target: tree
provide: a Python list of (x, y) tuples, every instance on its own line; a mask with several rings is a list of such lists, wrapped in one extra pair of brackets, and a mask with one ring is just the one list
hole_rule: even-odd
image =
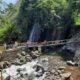
[(7, 5), (3, 0), (0, 0), (0, 15), (5, 14), (5, 9)]
[(14, 4), (11, 3), (7, 5), (6, 11), (8, 16), (12, 16), (17, 10)]
[(72, 16), (74, 20), (75, 24), (76, 25), (80, 25), (80, 0), (73, 0), (72, 3), (72, 7), (71, 5), (72, 11)]

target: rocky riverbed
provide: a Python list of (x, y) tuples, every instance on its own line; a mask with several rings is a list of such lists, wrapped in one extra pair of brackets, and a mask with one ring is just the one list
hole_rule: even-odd
[[(21, 51), (21, 52), (16, 54), (16, 58), (12, 61), (11, 62), (7, 61), (4, 61), (0, 62), (0, 67), (2, 70), (2, 74), (3, 80), (80, 80), (78, 79), (73, 79), (74, 75), (73, 77), (71, 69), (69, 72), (69, 68), (67, 71), (67, 64), (66, 64), (67, 62), (63, 60), (64, 59), (60, 56), (54, 56), (46, 55), (42, 55), (36, 50), (37, 51), (32, 51), (28, 53), (29, 52)], [(72, 64), (71, 66), (73, 67)]]

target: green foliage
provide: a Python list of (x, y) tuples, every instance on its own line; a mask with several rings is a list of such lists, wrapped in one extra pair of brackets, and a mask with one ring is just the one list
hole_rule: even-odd
[(0, 15), (5, 13), (5, 9), (6, 3), (3, 2), (3, 0), (0, 0)]
[(16, 13), (16, 10), (13, 4), (6, 5), (6, 7), (3, 6), (7, 3), (5, 3), (2, 1), (4, 0), (0, 1), (0, 43), (5, 41), (5, 40), (7, 36), (7, 34), (10, 28), (13, 27), (12, 24), (13, 23), (11, 19), (12, 16), (15, 11)]
[(25, 28), (29, 26), (28, 25), (32, 24), (32, 25), (36, 22), (40, 23), (41, 26), (46, 28), (50, 27), (49, 28), (54, 26), (55, 25), (56, 27), (59, 21), (59, 24), (63, 23), (61, 22), (62, 16), (66, 13), (65, 10), (68, 9), (68, 4), (67, 0), (26, 0), (28, 1), (24, 0), (23, 0), (20, 8), (20, 14), (18, 16), (18, 26), (20, 27), (21, 25), (22, 29), (21, 27), (21, 31), (24, 26)]
[(26, 38), (28, 32), (32, 27), (35, 23), (39, 23), (40, 24), (42, 28), (50, 28), (54, 29), (53, 28), (57, 29), (58, 27), (65, 28), (69, 26), (76, 25), (80, 25), (80, 0), (18, 0), (17, 4), (15, 5), (11, 4), (7, 5), (7, 7), (3, 10), (2, 8), (3, 2), (0, 0), (0, 42), (4, 41), (6, 37), (10, 34), (11, 37), (15, 37), (15, 35), (20, 39)]
[(38, 0), (38, 6), (41, 7), (45, 7), (50, 9), (54, 9), (56, 7), (60, 8), (59, 7), (67, 8), (68, 5), (67, 0)]
[(74, 12), (73, 12), (72, 16), (74, 20), (75, 24), (76, 25), (80, 25), (80, 13), (76, 11)]
[(11, 17), (17, 10), (17, 9), (14, 4), (11, 3), (7, 5), (6, 12), (9, 17)]
[(76, 16), (75, 21), (76, 26), (77, 25), (80, 25), (80, 13)]
[(76, 25), (80, 25), (80, 0), (73, 0), (72, 3), (72, 8), (71, 6), (72, 10), (72, 16), (74, 20), (75, 24)]
[(9, 19), (5, 16), (0, 16), (0, 42), (3, 42), (6, 37), (6, 33), (7, 33), (9, 28), (11, 27), (11, 23)]

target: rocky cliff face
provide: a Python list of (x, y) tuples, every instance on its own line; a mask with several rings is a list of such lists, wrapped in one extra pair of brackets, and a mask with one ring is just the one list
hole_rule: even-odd
[[(17, 27), (21, 33), (19, 39), (19, 40), (21, 39), (26, 39), (22, 41), (26, 41), (30, 39), (31, 37), (30, 38), (32, 31), (34, 34), (34, 31), (36, 35), (37, 33), (36, 28), (37, 30), (38, 25), (35, 29), (35, 30), (32, 30), (34, 26), (34, 24), (40, 23), (38, 24), (40, 25), (42, 30), (41, 31), (39, 36), (38, 37), (37, 35), (35, 40), (30, 40), (33, 41), (40, 41), (49, 40), (53, 40), (64, 39), (69, 38), (74, 34), (76, 30), (74, 26), (73, 25), (73, 20), (71, 18), (71, 14), (69, 10), (68, 12), (65, 8), (64, 10), (64, 6), (60, 6), (63, 8), (59, 8), (59, 5), (56, 9), (54, 3), (54, 1), (53, 0), (49, 1), (52, 2), (53, 2), (53, 3), (51, 3), (51, 5), (50, 4), (46, 2), (48, 1), (46, 0), (45, 2), (42, 0), (39, 3), (39, 0), (29, 0), (31, 1), (27, 0), (28, 1), (24, 0), (23, 0), (21, 5), (20, 8), (19, 13), (17, 17), (17, 22), (16, 20)], [(55, 3), (60, 5), (60, 3), (56, 3), (58, 2)], [(51, 6), (52, 5), (53, 5), (53, 8), (49, 6)], [(39, 37), (38, 39), (36, 38)], [(21, 37), (22, 35), (22, 38)]]
[(79, 66), (80, 64), (80, 32), (79, 32), (71, 38), (67, 43), (73, 42), (71, 44), (67, 44), (63, 47), (66, 47), (61, 51), (64, 51), (64, 54), (67, 60), (72, 60), (77, 63), (78, 63)]
[[(29, 41), (34, 42), (35, 41), (36, 42), (40, 41), (41, 42), (46, 40), (46, 41), (51, 41), (51, 40), (62, 40), (62, 39), (70, 39), (71, 38), (71, 40), (70, 40), (69, 43), (70, 41), (75, 41), (76, 40), (76, 37), (77, 37), (77, 40), (79, 40), (79, 38), (80, 36), (78, 36), (78, 37), (77, 36), (78, 34), (80, 34), (80, 33), (78, 33), (80, 31), (80, 28), (79, 27), (77, 27), (74, 25), (74, 22), (72, 18), (72, 15), (71, 14), (73, 13), (70, 11), (67, 10), (68, 8), (64, 8), (64, 6), (58, 6), (55, 8), (56, 5), (53, 6), (53, 7), (50, 7), (50, 6), (53, 5), (54, 2), (53, 0), (50, 0), (51, 2), (53, 2), (53, 3), (51, 3), (51, 5), (49, 3), (47, 3), (47, 0), (45, 2), (43, 0), (23, 0), (20, 7), (19, 13), (17, 17), (16, 23), (19, 32), (20, 31), (20, 34), (18, 35), (18, 39), (22, 41), (26, 41), (29, 40)], [(66, 48), (68, 52), (67, 52), (68, 53), (70, 52), (71, 54), (67, 55), (70, 56), (71, 55), (72, 56), (72, 58), (76, 55), (76, 53), (78, 53), (78, 51), (77, 50), (79, 50), (79, 46), (78, 46), (79, 44), (78, 43), (76, 44), (75, 42), (74, 44), (66, 45)], [(60, 5), (61, 4), (56, 2), (56, 4), (59, 4)], [(77, 32), (78, 34), (76, 35)], [(38, 2), (41, 1), (41, 2)], [(75, 54), (72, 54), (75, 53)], [(53, 11), (53, 10), (55, 10)], [(60, 7), (60, 8), (59, 7)], [(74, 36), (75, 35), (75, 36)], [(76, 36), (76, 37), (75, 37)], [(77, 44), (78, 44), (78, 45)], [(78, 48), (78, 49), (77, 49)]]

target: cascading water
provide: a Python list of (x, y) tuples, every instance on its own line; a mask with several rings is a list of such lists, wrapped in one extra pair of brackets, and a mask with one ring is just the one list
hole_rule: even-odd
[[(44, 79), (46, 75), (46, 70), (48, 70), (48, 58), (44, 58), (44, 60), (42, 57), (41, 59), (37, 60), (39, 59), (33, 60), (30, 62), (26, 62), (26, 64), (20, 65), (16, 65), (14, 64), (9, 67), (10, 68), (3, 69), (2, 74), (4, 80), (44, 80)], [(35, 70), (39, 69), (38, 70), (38, 71)], [(38, 68), (37, 69), (37, 67), (38, 67)], [(44, 72), (43, 73), (43, 71), (44, 71)], [(37, 78), (37, 76), (38, 76), (38, 77)]]
[(35, 23), (33, 26), (33, 27), (30, 34), (29, 41), (30, 42), (37, 42), (39, 40), (41, 32), (41, 25), (40, 27), (39, 23)]

